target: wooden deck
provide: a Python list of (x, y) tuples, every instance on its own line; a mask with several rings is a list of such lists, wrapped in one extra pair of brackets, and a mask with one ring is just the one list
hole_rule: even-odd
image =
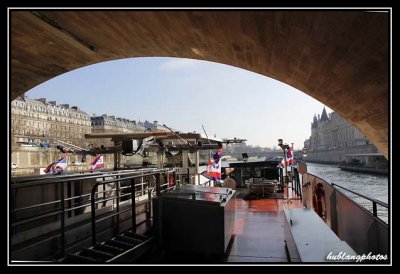
[(197, 264), (256, 263), (256, 264), (285, 263), (288, 261), (285, 249), (284, 234), (284, 208), (295, 208), (302, 207), (301, 200), (295, 196), (293, 191), (289, 190), (289, 197), (285, 190), (284, 199), (267, 199), (245, 200), (237, 197), (235, 202), (236, 208), (236, 214), (234, 234), (227, 251), (226, 255), (222, 257), (202, 256), (193, 256), (193, 254), (175, 253), (163, 254), (161, 261), (157, 260), (150, 263)]
[(250, 200), (236, 199), (236, 215), (234, 237), (233, 241), (226, 258), (226, 262), (249, 263), (253, 262), (260, 263), (283, 262), (287, 262), (287, 259), (284, 242), (284, 216), (283, 209), (301, 207), (301, 200), (297, 199), (289, 189), (289, 199), (286, 191), (284, 194), (285, 199), (264, 199)]

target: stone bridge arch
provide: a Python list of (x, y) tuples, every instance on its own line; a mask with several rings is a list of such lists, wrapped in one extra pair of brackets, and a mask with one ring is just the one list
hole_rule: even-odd
[(10, 98), (14, 99), (39, 84), (63, 73), (94, 63), (130, 57), (179, 57), (206, 60), (235, 66), (273, 78), (290, 85), (319, 100), (344, 117), (370, 139), (382, 153), (388, 156), (389, 106), (389, 13), (348, 10), (342, 11), (292, 11), (259, 10), (169, 11), (109, 10), (105, 11), (63, 10), (58, 11), (44, 10), (10, 10), (10, 59), (11, 73)]

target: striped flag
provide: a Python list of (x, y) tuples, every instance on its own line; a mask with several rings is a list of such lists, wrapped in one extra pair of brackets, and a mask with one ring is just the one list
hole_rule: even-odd
[(47, 167), (44, 171), (45, 173), (56, 174), (62, 174), (64, 173), (66, 169), (68, 164), (67, 155), (65, 155), (65, 156), (55, 161), (48, 166)]
[(291, 165), (294, 165), (294, 153), (293, 146), (294, 144), (292, 142), (292, 146), (288, 148), (285, 155), (286, 157), (286, 162), (284, 157), (279, 165), (280, 168), (284, 168)]
[(94, 160), (90, 163), (90, 166), (89, 171), (92, 172), (96, 169), (99, 169), (104, 168), (104, 156), (100, 154), (96, 156)]
[(201, 174), (207, 178), (211, 180), (213, 180), (217, 182), (221, 181), (221, 164), (222, 150), (222, 146), (221, 148), (217, 150), (217, 152), (213, 155), (213, 159), (208, 161), (208, 164), (207, 171), (202, 172)]

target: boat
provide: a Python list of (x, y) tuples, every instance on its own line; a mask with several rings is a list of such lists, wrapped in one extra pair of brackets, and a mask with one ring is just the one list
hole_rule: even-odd
[(363, 154), (350, 154), (346, 155), (345, 160), (339, 163), (338, 167), (346, 171), (352, 171), (357, 172), (368, 173), (373, 174), (388, 175), (388, 161), (383, 154), (379, 153), (365, 153)]
[[(170, 263), (177, 264), (198, 263), (203, 264), (256, 263), (260, 264), (281, 263), (355, 263), (359, 262), (388, 263), (390, 259), (389, 225), (380, 219), (376, 210), (377, 205), (387, 207), (385, 203), (366, 197), (372, 204), (373, 212), (362, 207), (347, 196), (342, 186), (330, 184), (321, 178), (308, 173), (304, 162), (283, 169), (278, 166), (279, 160), (241, 161), (229, 164), (233, 176), (225, 179), (220, 187), (214, 181), (203, 178), (201, 174), (206, 167), (199, 165), (198, 151), (205, 146), (195, 145), (204, 140), (192, 136), (182, 148), (182, 165), (169, 168), (163, 167), (163, 161), (157, 161), (158, 167), (104, 171), (96, 173), (69, 174), (52, 177), (36, 176), (11, 178), (10, 191), (10, 259), (11, 263), (44, 262), (58, 264), (159, 264)], [(162, 145), (148, 147), (157, 153), (157, 159), (161, 159), (165, 152), (177, 147)], [(196, 155), (194, 165), (189, 165), (188, 153)], [(162, 137), (161, 141), (168, 145), (172, 140)], [(214, 146), (213, 140), (206, 140), (210, 147)], [(228, 180), (238, 180), (235, 184), (227, 184)]]

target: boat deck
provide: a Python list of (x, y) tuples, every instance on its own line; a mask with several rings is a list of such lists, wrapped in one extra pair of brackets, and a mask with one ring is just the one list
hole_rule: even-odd
[(284, 216), (283, 209), (301, 207), (301, 200), (291, 198), (296, 198), (289, 189), (289, 198), (288, 200), (286, 190), (284, 194), (285, 199), (264, 199), (250, 200), (236, 199), (236, 216), (234, 236), (233, 242), (225, 262), (255, 262), (259, 263), (263, 262), (267, 263), (274, 262), (287, 262), (287, 259), (284, 242)]
[(193, 256), (193, 254), (175, 253), (163, 254), (161, 261), (157, 260), (154, 262), (183, 264), (222, 263), (284, 263), (288, 262), (285, 248), (284, 235), (284, 208), (297, 208), (302, 207), (302, 202), (289, 188), (289, 198), (285, 189), (284, 199), (271, 198), (251, 200), (245, 200), (241, 198), (236, 198), (235, 204), (236, 208), (236, 215), (234, 232), (226, 255), (222, 257), (215, 257), (204, 255)]
[(236, 220), (233, 243), (225, 262), (287, 262), (287, 259), (284, 242), (284, 217), (283, 208), (299, 207), (301, 205), (300, 200), (274, 199), (263, 199), (246, 201), (241, 199), (237, 199), (236, 204)]

